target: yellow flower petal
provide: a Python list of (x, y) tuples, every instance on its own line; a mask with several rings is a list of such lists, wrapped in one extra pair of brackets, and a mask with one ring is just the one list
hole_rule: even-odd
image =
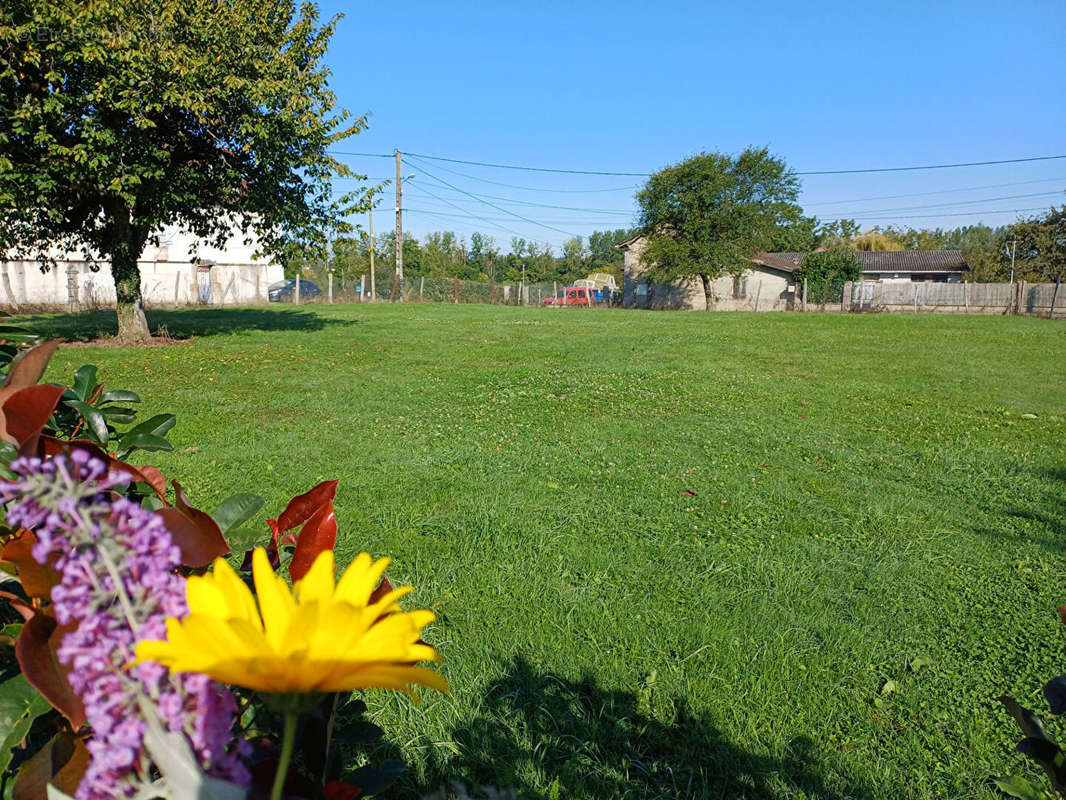
[(285, 635), (288, 630), (291, 617), (296, 605), (295, 601), (285, 581), (274, 573), (264, 548), (256, 548), (253, 554), (253, 576), (262, 619), (268, 642), (275, 651), (279, 651), (283, 645)]
[(332, 600), (334, 592), (334, 559), (332, 550), (325, 550), (318, 554), (311, 567), (301, 580), (296, 583), (294, 589), (299, 602), (326, 601)]
[(412, 590), (408, 587), (392, 590), (373, 604), (368, 604), (389, 559), (372, 560), (368, 554), (359, 554), (335, 586), (333, 551), (322, 552), (293, 592), (271, 568), (264, 549), (253, 553), (253, 574), (259, 609), (246, 585), (224, 560), (216, 561), (212, 574), (189, 579), (186, 591), (190, 613), (183, 619), (167, 619), (167, 641), (143, 641), (136, 646), (137, 663), (152, 660), (178, 672), (199, 672), (219, 681), (266, 692), (340, 691), (370, 688), (402, 690), (417, 698), (412, 683), (448, 692), (447, 681), (438, 672), (415, 666), (415, 662), (440, 660), (436, 650), (420, 641), (422, 628), (436, 619), (430, 610), (401, 611), (397, 600)]
[(391, 561), (387, 558), (383, 558), (373, 563), (368, 553), (361, 553), (345, 571), (337, 585), (335, 596), (339, 600), (355, 605), (367, 605), (371, 594), (377, 586), (386, 568)]

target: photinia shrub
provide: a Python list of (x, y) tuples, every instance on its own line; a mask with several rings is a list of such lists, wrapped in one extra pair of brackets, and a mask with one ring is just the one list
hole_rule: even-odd
[[(0, 499), (7, 509), (0, 536), (0, 795), (18, 800), (38, 800), (75, 795), (80, 800), (117, 796), (234, 798), (255, 795), (350, 799), (383, 791), (406, 767), (396, 760), (350, 769), (341, 761), (339, 742), (349, 749), (374, 743), (384, 733), (365, 719), (366, 705), (348, 690), (282, 698), (233, 686), (228, 689), (195, 672), (172, 672), (152, 662), (132, 666), (135, 643), (161, 637), (186, 613), (184, 592), (218, 558), (243, 551), (242, 585), (259, 587), (264, 576), (252, 573), (253, 559), (287, 575), (294, 584), (313, 573), (322, 588), (322, 556), (331, 562), (338, 532), (334, 506), (338, 481), (325, 481), (294, 497), (263, 531), (248, 524), (265, 505), (261, 496), (235, 493), (210, 512), (193, 506), (181, 484), (149, 465), (131, 465), (126, 460), (132, 452), (171, 450), (167, 435), (176, 422), (173, 414), (158, 414), (140, 422), (135, 392), (105, 389), (91, 364), (78, 369), (69, 388), (38, 383), (59, 342), (33, 342), (7, 360), (0, 340), (0, 370), (7, 367), (0, 393)], [(371, 571), (368, 625), (396, 631), (422, 659), (436, 654), (408, 627), (398, 626), (397, 593), (381, 572)], [(445, 681), (401, 658), (397, 674), (420, 674), (427, 685), (447, 689)], [(420, 626), (433, 619), (427, 611), (410, 613)], [(270, 626), (269, 604), (263, 604), (263, 623)], [(292, 769), (285, 770), (293, 750), (298, 754)], [(265, 545), (264, 554), (251, 558), (256, 545)]]

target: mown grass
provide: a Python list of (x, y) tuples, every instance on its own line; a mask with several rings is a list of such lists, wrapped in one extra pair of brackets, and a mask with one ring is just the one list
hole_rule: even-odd
[[(700, 797), (993, 798), (990, 775), (1029, 768), (1011, 751), (1018, 736), (994, 698), (1007, 691), (1039, 707), (1041, 685), (1063, 670), (1063, 635), (1055, 609), (1066, 600), (1066, 327), (1037, 319), (985, 317), (682, 314), (437, 305), (155, 312), (171, 334), (201, 334), (193, 342), (159, 349), (61, 349), (47, 379), (64, 381), (81, 362), (96, 362), (109, 385), (138, 390), (148, 411), (177, 411), (176, 452), (149, 460), (185, 483), (193, 500), (208, 508), (234, 491), (260, 492), (272, 513), (320, 479), (341, 478), (339, 552), (390, 554), (392, 579), (416, 585), (415, 601), (439, 612), (431, 634), (454, 692), (427, 696), (416, 709), (404, 697), (371, 696), (372, 714), (390, 732), (387, 746), (417, 767), (392, 793), (407, 798), (451, 779), (516, 788), (523, 796), (658, 798)], [(32, 324), (70, 336), (106, 329), (107, 316), (39, 317)]]

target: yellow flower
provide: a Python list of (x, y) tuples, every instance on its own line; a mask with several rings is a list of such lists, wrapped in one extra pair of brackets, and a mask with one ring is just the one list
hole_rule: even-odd
[(256, 548), (253, 558), (253, 572), (258, 604), (247, 586), (223, 558), (216, 559), (212, 573), (188, 578), (186, 591), (189, 614), (181, 619), (167, 619), (167, 641), (143, 641), (136, 647), (137, 662), (153, 661), (168, 667), (173, 672), (199, 672), (221, 682), (269, 693), (326, 692), (371, 688), (397, 689), (414, 695), (410, 683), (448, 692), (447, 681), (435, 671), (413, 665), (418, 661), (439, 661), (436, 650), (420, 641), (421, 629), (436, 617), (428, 610), (403, 611), (396, 601), (412, 589), (406, 587), (390, 591), (374, 603), (369, 602), (389, 560), (372, 561), (368, 553), (359, 554), (335, 585), (333, 551), (320, 552), (308, 573), (290, 590), (285, 581), (273, 572), (264, 549)]

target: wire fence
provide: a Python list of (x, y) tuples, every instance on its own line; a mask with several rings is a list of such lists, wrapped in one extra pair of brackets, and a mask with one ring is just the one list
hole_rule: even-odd
[[(1066, 319), (1066, 292), (1056, 283), (1030, 283), (1023, 281), (996, 283), (976, 283), (858, 281), (822, 287), (805, 298), (799, 285), (782, 292), (780, 301), (768, 301), (753, 309), (751, 298), (740, 300), (730, 298), (716, 303), (715, 310), (895, 312), (971, 314), (1020, 314)], [(356, 303), (397, 299), (406, 302), (466, 303), (526, 306), (563, 305), (614, 305), (620, 302), (621, 294), (589, 289), (589, 300), (569, 295), (576, 290), (560, 282), (536, 283), (476, 281), (444, 277), (405, 277), (399, 284), (378, 282), (376, 299), (365, 281), (326, 281), (318, 293), (301, 297), (300, 303), (332, 302), (337, 303)]]
[[(407, 302), (479, 303), (485, 304), (537, 306), (552, 304), (568, 284), (560, 282), (497, 282), (468, 280), (446, 277), (417, 276), (404, 278), (399, 284), (378, 282), (376, 286), (377, 296), (372, 299), (370, 285), (365, 281), (333, 281), (331, 290), (328, 277), (324, 285), (319, 286), (321, 294), (310, 297), (301, 297), (301, 302), (320, 302), (353, 303), (390, 300), (395, 298)], [(593, 305), (607, 305), (614, 299), (607, 292), (595, 291), (590, 299)]]

